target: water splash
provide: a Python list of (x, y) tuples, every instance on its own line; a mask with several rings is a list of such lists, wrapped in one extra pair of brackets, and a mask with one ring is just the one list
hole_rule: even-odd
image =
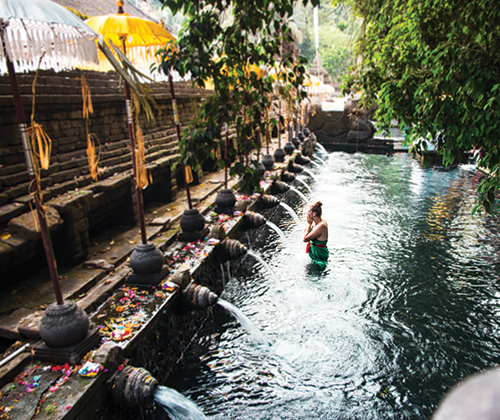
[(317, 148), (321, 151), (325, 153), (329, 153), (327, 151), (321, 143), (317, 142), (316, 145)]
[(315, 180), (317, 180), (317, 179), (316, 175), (309, 170), (305, 168), (303, 168), (303, 172), (307, 174)]
[(254, 342), (258, 344), (269, 344), (269, 343), (265, 336), (239, 308), (228, 302), (223, 299), (219, 299), (217, 303), (218, 304), (230, 312), (238, 321), (242, 326), (249, 334)]
[(273, 223), (269, 221), (266, 221), (266, 224), (276, 232), (280, 237), (283, 243), (290, 249), (292, 249), (290, 244), (287, 239), (284, 233), (278, 226)]
[(261, 263), (275, 278), (278, 282), (279, 280), (279, 278), (269, 265), (265, 262), (259, 254), (253, 251), (249, 250), (248, 250), (246, 255), (250, 255), (251, 256)]
[(317, 156), (312, 156), (312, 158), (313, 160), (318, 162), (322, 164), (320, 165), (327, 166), (326, 162), (322, 159)]
[(321, 168), (321, 165), (315, 161), (311, 160), (311, 164), (312, 164), (317, 168)]
[(223, 290), (226, 286), (225, 273), (225, 271), (223, 263), (220, 263), (220, 267), (222, 275), (222, 280)]
[(168, 414), (171, 420), (208, 420), (208, 419), (194, 402), (174, 389), (163, 386), (158, 386), (154, 396), (156, 402), (160, 404)]
[(232, 277), (231, 274), (231, 266), (230, 268), (231, 261), (226, 261), (225, 266), (226, 266), (227, 274), (228, 281), (230, 281)]
[(301, 223), (299, 218), (295, 211), (287, 204), (282, 202), (281, 202), (278, 204), (288, 211), (289, 214), (293, 217), (297, 224), (299, 224)]
[(297, 177), (296, 180), (306, 187), (311, 194), (312, 192), (312, 190), (310, 186), (302, 179)]
[(306, 203), (308, 203), (308, 199), (307, 198), (303, 193), (293, 186), (290, 186), (290, 191), (292, 191), (294, 192), (302, 198), (305, 202)]

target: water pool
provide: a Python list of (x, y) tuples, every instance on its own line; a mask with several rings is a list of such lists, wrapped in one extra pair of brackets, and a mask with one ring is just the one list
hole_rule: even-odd
[[(497, 364), (500, 357), (500, 255), (500, 237), (495, 219), (485, 215), (471, 215), (479, 175), (471, 164), (448, 170), (434, 167), (425, 168), (405, 154), (391, 156), (331, 153), (319, 155), (323, 161), (308, 168), (315, 176), (301, 175), (312, 191), (299, 182), (293, 184), (311, 201), (322, 200), (325, 220), (329, 223), (330, 260), (326, 270), (320, 271), (310, 266), (302, 239), (303, 228), (285, 210), (276, 210), (270, 220), (285, 233), (288, 247), (273, 229), (265, 228), (263, 245), (255, 249), (275, 272), (275, 276), (254, 259), (247, 257), (227, 284), (223, 298), (240, 308), (265, 335), (270, 345), (258, 344), (223, 308), (217, 308), (186, 354), (170, 384), (193, 400), (212, 419), (429, 419), (447, 389), (469, 374)], [(305, 220), (306, 203), (291, 191), (284, 200)]]

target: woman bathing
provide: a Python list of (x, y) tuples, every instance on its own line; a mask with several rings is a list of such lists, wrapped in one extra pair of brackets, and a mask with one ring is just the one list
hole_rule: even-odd
[(302, 241), (307, 242), (306, 251), (314, 262), (323, 267), (326, 266), (327, 260), (328, 262), (329, 252), (327, 247), (328, 235), (328, 225), (322, 218), (322, 203), (319, 201), (312, 205), (311, 205), (307, 213), (306, 218), (308, 225), (305, 230), (305, 234)]

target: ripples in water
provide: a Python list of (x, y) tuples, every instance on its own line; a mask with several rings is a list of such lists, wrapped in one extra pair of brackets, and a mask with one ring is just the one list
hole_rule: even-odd
[[(474, 166), (445, 170), (423, 167), (405, 155), (386, 156), (334, 153), (327, 156), (323, 166), (316, 168), (310, 201), (321, 200), (325, 217), (330, 227), (330, 263), (325, 271), (312, 270), (301, 239), (303, 226), (297, 226), (286, 212), (276, 212), (270, 220), (282, 229), (293, 250), (285, 250), (274, 231), (259, 242), (263, 245), (256, 250), (278, 276), (272, 276), (259, 262), (245, 263), (235, 272), (224, 293), (224, 298), (239, 307), (269, 339), (270, 346), (257, 346), (239, 323), (221, 310), (215, 309), (212, 320), (201, 333), (200, 338), (183, 362), (175, 383), (214, 419), (428, 419), (446, 390), (468, 374), (496, 364), (500, 354), (499, 327), (500, 289), (499, 260), (500, 240), (496, 221), (488, 216), (471, 216), (477, 182)], [(303, 220), (305, 204), (296, 196), (289, 204)]]

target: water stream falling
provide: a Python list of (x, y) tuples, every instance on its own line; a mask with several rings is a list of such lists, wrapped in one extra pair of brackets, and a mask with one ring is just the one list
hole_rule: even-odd
[(299, 226), (301, 224), (300, 220), (297, 214), (288, 204), (281, 202), (278, 204), (285, 209), (292, 217)]
[(239, 322), (243, 328), (247, 331), (254, 342), (258, 344), (269, 344), (269, 343), (265, 336), (239, 308), (223, 299), (219, 298), (217, 304), (221, 306), (230, 312)]
[(268, 220), (267, 219), (266, 223), (269, 227), (273, 229), (280, 237), (282, 241), (288, 249), (292, 249), (291, 245), (286, 237), (284, 233), (277, 225), (272, 222)]
[(321, 168), (321, 165), (314, 160), (311, 160), (311, 164), (315, 166), (317, 168)]
[(227, 281), (226, 283), (225, 274), (225, 269), (223, 263), (220, 263), (221, 274), (221, 278), (223, 286), (223, 288), (225, 288)]
[(317, 149), (318, 149), (325, 154), (327, 154), (328, 153), (324, 146), (321, 143), (317, 142), (316, 145)]
[(305, 203), (308, 203), (308, 200), (306, 196), (299, 190), (293, 186), (290, 186), (290, 191), (292, 191), (296, 193), (298, 195), (303, 199)]
[(230, 267), (231, 261), (226, 261), (225, 264), (227, 272), (227, 277), (229, 282), (230, 281), (232, 277), (231, 274), (231, 265)]
[(322, 159), (315, 155), (315, 156), (311, 157), (313, 158), (311, 159), (317, 163), (319, 162), (322, 166), (327, 166), (327, 163)]
[(159, 385), (155, 392), (154, 398), (156, 402), (160, 404), (168, 414), (171, 420), (208, 420), (207, 418), (194, 402), (177, 391), (171, 388)]
[(310, 186), (302, 179), (298, 177), (297, 176), (296, 181), (298, 181), (299, 182), (306, 187), (309, 192), (312, 193), (312, 190)]
[(269, 265), (259, 254), (251, 250), (248, 250), (246, 255), (250, 255), (264, 266), (269, 273), (273, 276), (275, 280), (279, 281), (279, 278), (272, 268)]
[[(496, 365), (500, 359), (500, 235), (498, 219), (485, 214), (471, 215), (481, 175), (472, 164), (446, 169), (435, 166), (423, 167), (407, 154), (384, 155), (350, 154), (337, 152), (328, 154), (325, 168), (317, 173), (318, 181), (312, 185), (313, 195), (323, 202), (323, 216), (329, 224), (330, 262), (324, 271), (315, 270), (306, 252), (292, 253), (277, 244), (280, 238), (265, 228), (268, 237), (259, 242), (258, 253), (270, 261), (280, 280), (269, 274), (265, 266), (246, 258), (235, 271), (224, 292), (224, 298), (238, 307), (267, 338), (270, 346), (257, 346), (230, 321), (216, 317), (200, 331), (195, 344), (179, 364), (175, 387), (191, 398), (212, 419), (279, 420), (429, 420), (447, 390), (468, 375)], [(305, 249), (302, 240), (304, 223), (292, 224), (284, 211), (272, 220), (284, 233), (294, 249)], [(297, 196), (289, 195), (289, 203), (300, 215), (305, 205)]]
[(304, 173), (308, 175), (316, 181), (318, 180), (317, 176), (308, 169), (304, 168), (303, 171)]

